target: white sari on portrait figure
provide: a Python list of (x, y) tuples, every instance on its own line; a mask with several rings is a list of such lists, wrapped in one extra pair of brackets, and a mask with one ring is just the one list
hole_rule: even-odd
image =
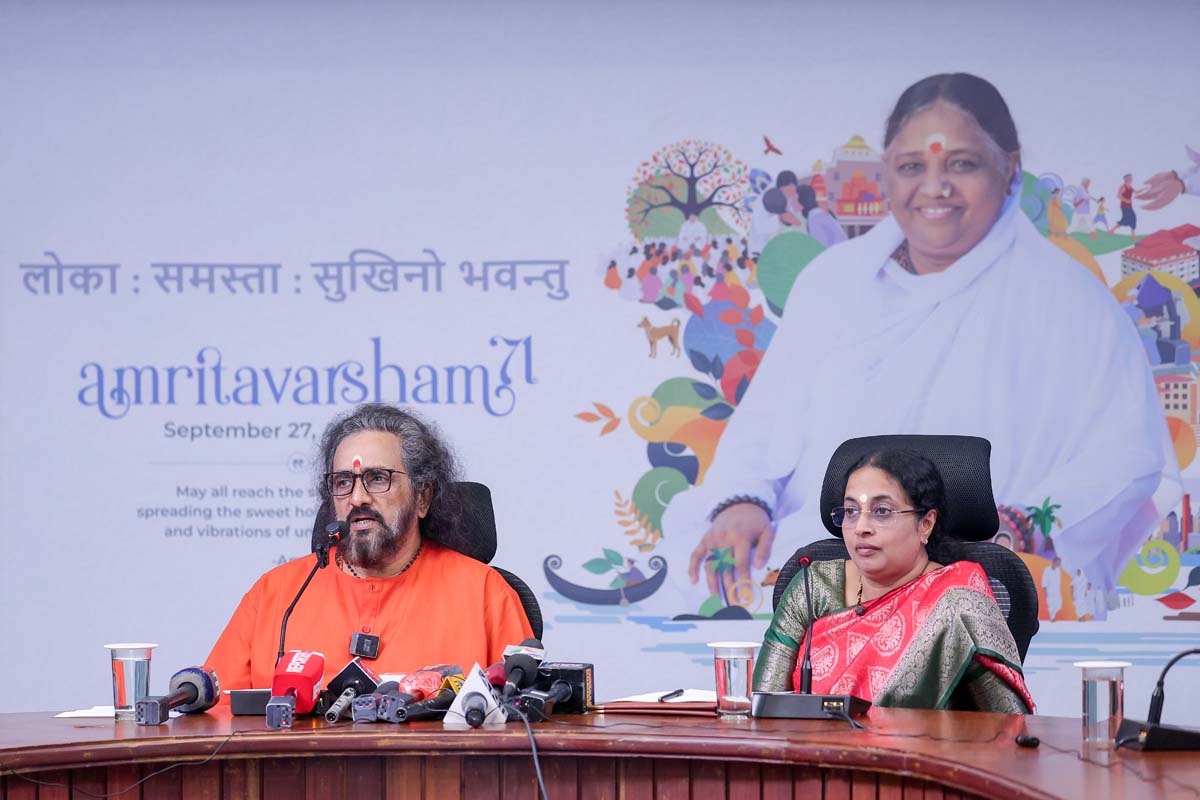
[(993, 485), (997, 502), (1019, 507), (1058, 502), (1064, 528), (1053, 535), (1057, 551), (1071, 572), (1081, 567), (1095, 585), (1111, 589), (1119, 572), (1154, 526), (1182, 497), (1178, 469), (1144, 350), (1135, 330), (1108, 290), (1080, 265), (1046, 241), (1022, 213), (1013, 194), (985, 239), (943, 273), (908, 274), (890, 257), (904, 236), (891, 216), (866, 235), (825, 251), (800, 274), (790, 295), (784, 319), (761, 368), (725, 432), (703, 484), (674, 497), (664, 517), (664, 545), (689, 605), (707, 593), (702, 579), (697, 587), (687, 586), (686, 565), (716, 505), (737, 494), (758, 497), (771, 504), (777, 532), (768, 565), (778, 567), (798, 546), (827, 536), (818, 517), (820, 487), (831, 453), (846, 438), (885, 433), (978, 434), (991, 440)]

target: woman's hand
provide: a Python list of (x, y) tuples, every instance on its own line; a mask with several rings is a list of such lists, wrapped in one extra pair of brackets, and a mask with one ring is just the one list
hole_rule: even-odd
[[(752, 503), (736, 503), (723, 510), (713, 521), (711, 525), (691, 554), (688, 573), (692, 584), (698, 583), (700, 570), (712, 549), (732, 548), (735, 565), (732, 574), (724, 572), (724, 580), (727, 587), (739, 580), (750, 578), (751, 550), (754, 555), (754, 568), (764, 568), (769, 557), (775, 533), (768, 513), (759, 505)], [(712, 594), (719, 593), (716, 571), (705, 569), (708, 588)]]

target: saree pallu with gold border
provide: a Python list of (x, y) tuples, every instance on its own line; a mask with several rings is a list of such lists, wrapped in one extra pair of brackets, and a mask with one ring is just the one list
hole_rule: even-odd
[(864, 616), (845, 606), (845, 561), (824, 561), (810, 566), (814, 614), (809, 614), (802, 580), (795, 580), (784, 595), (768, 629), (755, 672), (755, 689), (769, 691), (793, 691), (799, 683), (798, 655), (815, 617), (812, 647), (813, 691), (819, 694), (853, 694), (882, 706), (942, 709), (968, 709), (1031, 714), (1035, 707), (1023, 678), (1016, 646), (980, 565), (963, 560), (935, 570), (867, 604)]

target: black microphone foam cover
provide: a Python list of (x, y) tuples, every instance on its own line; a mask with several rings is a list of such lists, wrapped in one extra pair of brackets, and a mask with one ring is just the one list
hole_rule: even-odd
[(525, 652), (515, 653), (504, 657), (504, 671), (506, 679), (506, 684), (503, 691), (504, 696), (510, 696), (515, 691), (529, 687), (534, 682), (538, 668), (544, 657), (544, 646), (541, 641), (535, 638), (528, 638), (522, 642), (521, 646), (539, 651), (541, 655), (537, 657)]
[(483, 694), (476, 692), (471, 692), (464, 697), (463, 709), (464, 717), (469, 726), (475, 728), (479, 728), (483, 723), (485, 719), (487, 710), (487, 701)]
[(349, 533), (349, 523), (344, 520), (336, 520), (329, 523), (325, 526), (325, 532), (329, 538), (331, 544), (347, 537)]

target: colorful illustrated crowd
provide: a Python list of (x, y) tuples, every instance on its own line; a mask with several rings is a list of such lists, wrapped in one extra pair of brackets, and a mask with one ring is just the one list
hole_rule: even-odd
[(736, 244), (731, 237), (726, 237), (723, 245), (718, 239), (708, 240), (705, 235), (699, 244), (688, 234), (687, 224), (676, 241), (645, 242), (640, 249), (635, 243), (618, 265), (618, 259), (612, 259), (607, 266), (604, 281), (605, 287), (618, 291), (621, 297), (655, 305), (665, 310), (684, 306), (687, 294), (712, 300), (728, 299), (730, 286), (757, 287), (757, 254), (747, 253), (747, 240), (743, 237)]

